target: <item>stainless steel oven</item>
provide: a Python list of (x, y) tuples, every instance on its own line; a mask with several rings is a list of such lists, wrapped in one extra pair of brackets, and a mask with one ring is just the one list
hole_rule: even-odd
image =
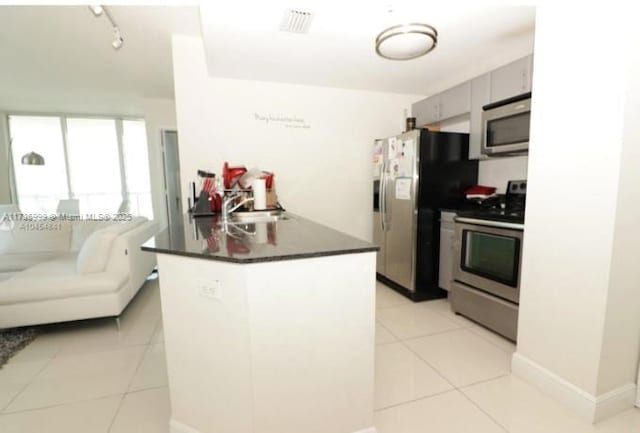
[(528, 151), (529, 142), (531, 99), (531, 92), (484, 106), (482, 118), (483, 132), (482, 153), (492, 156), (523, 153)]
[(515, 341), (517, 333), (517, 320), (520, 289), (520, 273), (524, 224), (498, 221), (456, 217), (454, 246), (456, 262), (454, 268), (454, 281), (451, 292), (451, 304), (453, 311), (464, 315)]

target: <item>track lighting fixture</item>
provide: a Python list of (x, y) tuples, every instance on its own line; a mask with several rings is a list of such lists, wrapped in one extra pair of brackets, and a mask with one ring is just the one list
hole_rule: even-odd
[(120, 30), (110, 13), (106, 6), (100, 5), (92, 5), (88, 7), (93, 14), (97, 19), (103, 15), (108, 19), (113, 29), (114, 38), (112, 42), (112, 46), (116, 51), (122, 47), (124, 40), (120, 32)]
[(94, 16), (98, 17), (102, 15), (104, 10), (103, 11), (103, 7), (100, 5), (91, 5), (89, 7)]
[(120, 49), (123, 43), (123, 39), (120, 34), (119, 28), (115, 26), (113, 30), (114, 34), (114, 39), (112, 42), (112, 47), (117, 50)]

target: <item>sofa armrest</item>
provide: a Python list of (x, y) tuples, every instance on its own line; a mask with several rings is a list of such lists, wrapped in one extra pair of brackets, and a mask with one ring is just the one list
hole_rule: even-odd
[(142, 251), (141, 246), (152, 237), (158, 233), (159, 229), (159, 223), (155, 221), (148, 221), (130, 232), (130, 236), (127, 236), (128, 240), (128, 254), (130, 266), (130, 276), (129, 280), (131, 289), (131, 298), (135, 295), (144, 283), (146, 279), (157, 265), (156, 255), (148, 252)]
[(154, 221), (148, 221), (131, 230), (121, 234), (114, 242), (109, 267), (120, 269), (128, 275), (127, 287), (129, 291), (129, 299), (134, 297), (156, 265), (156, 255), (141, 250), (141, 245), (157, 233), (159, 229), (159, 224)]

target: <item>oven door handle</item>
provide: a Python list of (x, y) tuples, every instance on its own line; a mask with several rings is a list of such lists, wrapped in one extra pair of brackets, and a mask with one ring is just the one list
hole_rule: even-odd
[(480, 219), (463, 217), (456, 217), (455, 220), (457, 222), (477, 225), (484, 226), (502, 228), (518, 230), (524, 230), (524, 224), (503, 222), (501, 221), (497, 221)]

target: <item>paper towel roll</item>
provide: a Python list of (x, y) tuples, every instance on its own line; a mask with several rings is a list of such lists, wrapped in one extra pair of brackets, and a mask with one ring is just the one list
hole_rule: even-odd
[(254, 202), (254, 210), (262, 210), (266, 209), (266, 186), (265, 179), (254, 179), (251, 184), (251, 188), (253, 192)]
[(260, 222), (255, 224), (255, 235), (253, 241), (257, 244), (266, 244), (268, 241), (268, 227), (266, 222)]

